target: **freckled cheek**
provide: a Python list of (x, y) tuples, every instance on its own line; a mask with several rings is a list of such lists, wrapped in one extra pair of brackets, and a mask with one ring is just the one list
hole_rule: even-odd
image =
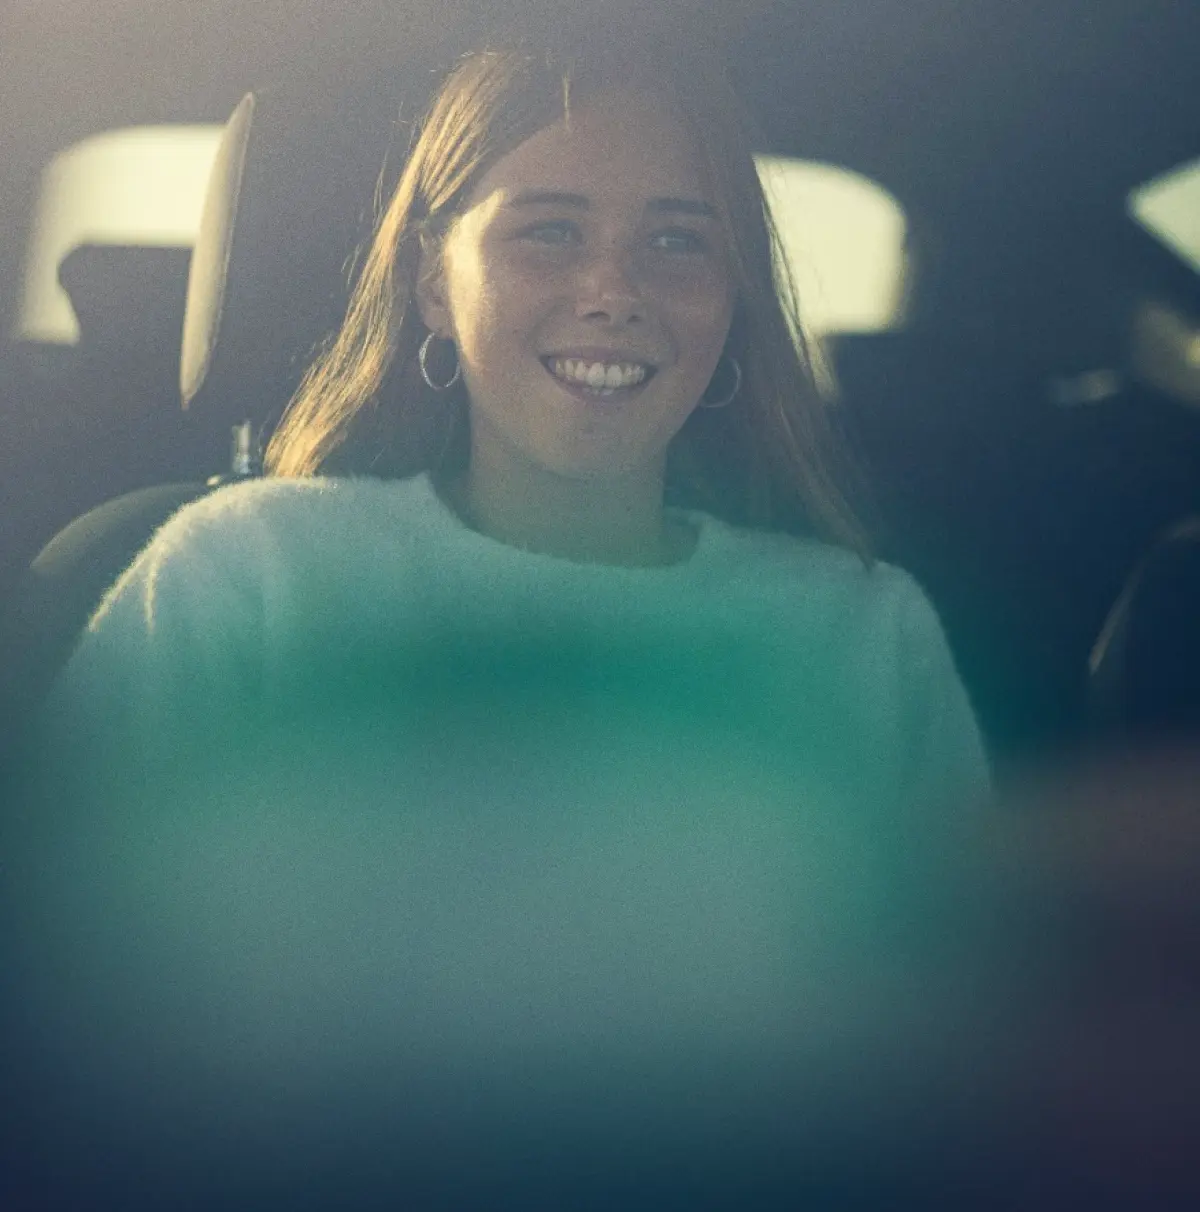
[(473, 293), (463, 298), (463, 315), (468, 315), (470, 325), (485, 343), (502, 342), (510, 346), (515, 340), (529, 343), (537, 327), (561, 292), (548, 274), (509, 263), (501, 267), (503, 272), (489, 272), (489, 267), (483, 265), (472, 286)]
[(676, 331), (682, 344), (686, 349), (698, 372), (707, 377), (715, 366), (724, 347), (732, 317), (732, 306), (722, 298), (716, 298), (680, 311), (677, 315)]
[(666, 314), (675, 316), (678, 324), (694, 331), (700, 331), (727, 328), (732, 313), (734, 292), (726, 272), (719, 266), (710, 264), (696, 265), (683, 264), (660, 267), (657, 273), (647, 275), (644, 288)]

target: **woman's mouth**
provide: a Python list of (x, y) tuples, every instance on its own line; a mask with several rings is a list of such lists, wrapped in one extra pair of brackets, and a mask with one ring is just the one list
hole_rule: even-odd
[(566, 357), (543, 357), (542, 362), (550, 374), (562, 385), (587, 398), (598, 400), (619, 396), (627, 397), (645, 385), (654, 374), (656, 368), (645, 363), (621, 361), (608, 362)]

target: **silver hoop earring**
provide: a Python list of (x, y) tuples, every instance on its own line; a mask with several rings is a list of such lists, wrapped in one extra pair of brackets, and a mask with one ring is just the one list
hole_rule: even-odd
[[(427, 385), (436, 392), (444, 392), (454, 386), (459, 380), (461, 376), (461, 367), (455, 350), (455, 363), (453, 375), (447, 382), (439, 384), (433, 380), (429, 372), (428, 363), (429, 349), (436, 335), (432, 330), (423, 341), (418, 351), (418, 360), (420, 372)], [(454, 349), (453, 341), (446, 342)]]
[(710, 401), (702, 397), (699, 403), (699, 407), (713, 410), (725, 407), (735, 399), (739, 392), (742, 380), (742, 372), (738, 361), (731, 356), (723, 355), (721, 361), (727, 361), (732, 368), (734, 376), (733, 388), (727, 396), (718, 400)]

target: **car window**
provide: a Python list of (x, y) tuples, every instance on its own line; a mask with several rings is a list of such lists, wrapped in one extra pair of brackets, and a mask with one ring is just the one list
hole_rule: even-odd
[(211, 123), (128, 128), (101, 133), (63, 150), (44, 170), (27, 252), (21, 305), (14, 335), (19, 339), (68, 344), (76, 342), (80, 331), (68, 297), (56, 278), (59, 264), (71, 249), (83, 243), (139, 245), (188, 248), (195, 242), (206, 183), (222, 128)]
[(1128, 209), (1134, 219), (1194, 269), (1200, 273), (1200, 157), (1175, 168), (1135, 188), (1129, 195)]
[[(27, 259), (22, 303), (16, 337), (65, 344), (77, 341), (78, 329), (68, 296), (57, 281), (57, 267), (66, 253), (82, 242), (190, 247), (195, 240), (206, 181), (221, 133), (220, 126), (193, 124), (120, 129), (95, 136), (62, 151), (44, 171)], [(900, 314), (904, 283), (905, 216), (894, 196), (869, 178), (837, 166), (793, 158), (761, 156), (756, 159), (788, 261), (804, 305), (804, 323), (814, 336), (837, 331), (878, 331), (894, 326)]]
[(905, 282), (906, 217), (898, 201), (882, 185), (861, 174), (830, 164), (787, 157), (759, 156), (756, 161), (803, 307), (805, 327), (813, 334), (883, 331), (896, 326), (902, 317)]

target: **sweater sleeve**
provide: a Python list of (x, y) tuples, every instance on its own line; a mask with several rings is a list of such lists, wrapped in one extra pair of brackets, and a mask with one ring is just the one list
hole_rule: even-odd
[(962, 804), (978, 800), (990, 791), (992, 773), (968, 694), (960, 678), (951, 651), (934, 608), (917, 585), (906, 577), (908, 591), (904, 596), (900, 625), (901, 665), (901, 690), (904, 706), (904, 744), (909, 757), (909, 780), (918, 803)]
[(43, 763), (87, 786), (100, 774), (131, 780), (150, 762), (206, 745), (218, 727), (253, 709), (259, 686), (264, 617), (264, 563), (269, 552), (262, 529), (250, 511), (227, 508), (218, 495), (188, 507), (168, 522), (108, 592), (50, 694), (39, 731)]

